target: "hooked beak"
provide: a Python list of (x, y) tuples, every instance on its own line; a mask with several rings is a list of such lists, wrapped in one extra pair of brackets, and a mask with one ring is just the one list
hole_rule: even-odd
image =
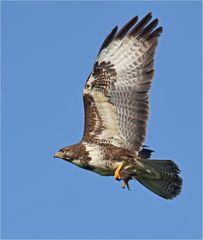
[(62, 153), (58, 152), (57, 151), (54, 155), (54, 158), (61, 158), (62, 157)]

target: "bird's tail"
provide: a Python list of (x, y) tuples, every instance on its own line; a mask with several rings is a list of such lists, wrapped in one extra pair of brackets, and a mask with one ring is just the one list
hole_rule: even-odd
[(145, 170), (142, 174), (142, 169), (140, 173), (141, 174), (136, 174), (132, 177), (138, 181), (142, 184), (147, 188), (156, 194), (166, 199), (172, 199), (178, 195), (180, 193), (182, 185), (182, 180), (179, 176), (180, 171), (178, 167), (173, 161), (169, 160), (149, 160), (141, 159), (143, 160), (139, 161), (142, 167), (140, 168), (144, 167)]

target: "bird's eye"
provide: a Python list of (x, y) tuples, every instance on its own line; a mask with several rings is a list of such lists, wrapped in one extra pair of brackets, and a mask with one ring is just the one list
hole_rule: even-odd
[(64, 151), (64, 149), (61, 149), (58, 151), (63, 153)]

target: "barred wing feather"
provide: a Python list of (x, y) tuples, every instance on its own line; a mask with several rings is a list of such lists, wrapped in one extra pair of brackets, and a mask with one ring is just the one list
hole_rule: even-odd
[(97, 56), (96, 62), (84, 88), (85, 122), (85, 127), (83, 139), (85, 141), (110, 143), (130, 150), (134, 152), (139, 152), (143, 145), (146, 134), (147, 122), (149, 114), (149, 93), (154, 73), (154, 56), (159, 36), (162, 31), (162, 27), (155, 28), (158, 23), (158, 19), (151, 21), (152, 16), (149, 12), (141, 21), (137, 23), (138, 17), (131, 19), (117, 34), (117, 27), (115, 27), (105, 40)]

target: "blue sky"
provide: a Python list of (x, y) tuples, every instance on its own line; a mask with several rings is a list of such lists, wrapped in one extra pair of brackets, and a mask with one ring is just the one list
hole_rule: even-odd
[[(201, 238), (201, 179), (201, 39), (201, 2), (144, 2), (2, 2), (2, 9), (2, 164), (2, 238), (22, 239), (47, 238), (103, 238), (164, 239), (168, 238), (185, 239)], [(158, 197), (136, 182), (131, 182), (132, 191), (122, 190), (120, 182), (116, 182), (112, 177), (103, 177), (76, 167), (64, 161), (53, 158), (54, 152), (65, 146), (79, 141), (83, 133), (83, 113), (82, 90), (95, 59), (98, 50), (107, 33), (117, 24), (121, 26), (135, 15), (143, 16), (151, 10), (154, 17), (158, 17), (164, 30), (160, 40), (156, 56), (156, 71), (151, 96), (151, 114), (146, 144), (156, 151), (153, 155), (153, 159), (174, 159), (181, 168), (184, 182), (182, 193), (176, 200), (168, 201)]]

